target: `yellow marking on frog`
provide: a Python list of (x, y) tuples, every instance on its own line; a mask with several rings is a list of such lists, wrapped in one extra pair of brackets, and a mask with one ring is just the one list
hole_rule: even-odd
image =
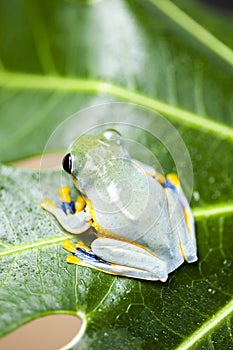
[(80, 241), (78, 243), (77, 241), (76, 248), (80, 248), (86, 250), (87, 251), (91, 251), (91, 250), (88, 246), (83, 243), (85, 242)]
[(164, 176), (160, 173), (158, 172), (154, 173), (146, 172), (146, 175), (150, 177), (154, 178), (161, 184), (165, 182), (166, 180)]
[(156, 180), (161, 184), (165, 182), (165, 178), (161, 173), (157, 173), (156, 176)]
[(148, 172), (146, 172), (146, 175), (153, 178), (155, 177), (155, 174)]
[(104, 228), (96, 221), (93, 204), (92, 203), (89, 199), (86, 199), (86, 205), (88, 206), (91, 219), (89, 222), (90, 226), (92, 226), (97, 232), (97, 236), (100, 237), (104, 237), (113, 238), (117, 239), (121, 241), (132, 242), (127, 239), (111, 232)]
[[(88, 267), (101, 272), (105, 272), (106, 274), (106, 270), (100, 268), (96, 266), (92, 266), (86, 263), (82, 260), (77, 257), (70, 255), (68, 255), (66, 259), (67, 263), (76, 264), (76, 265)], [(119, 275), (119, 273), (111, 271), (107, 271), (108, 274), (115, 275)], [(113, 266), (116, 264), (110, 264), (108, 263), (109, 266)]]
[(83, 265), (82, 262), (82, 260), (74, 256), (70, 255), (69, 254), (66, 258), (66, 262), (69, 263), (81, 265)]
[(152, 251), (148, 248), (144, 246), (139, 243), (125, 239), (126, 240), (122, 239), (120, 240), (123, 241), (124, 241), (140, 248), (146, 251), (152, 255), (153, 256), (157, 257), (157, 255)]
[[(84, 266), (89, 267), (95, 270), (97, 270), (102, 272), (106, 272), (105, 270), (97, 267), (96, 266), (92, 266), (88, 264), (84, 261), (77, 257), (72, 255), (68, 255), (66, 258), (66, 262), (68, 263), (75, 264), (80, 266)], [(109, 274), (116, 275), (117, 273), (112, 272), (108, 272)], [(110, 264), (111, 266), (115, 264)]]
[(43, 200), (40, 205), (42, 209), (49, 211), (51, 210), (48, 208), (57, 208), (56, 204), (51, 201), (51, 200), (47, 198)]
[[(92, 219), (90, 224), (97, 232), (97, 236), (100, 237), (106, 237), (116, 239), (119, 241), (124, 242), (126, 242), (141, 248), (149, 253), (154, 256), (156, 256), (156, 254), (148, 248), (147, 248), (140, 244), (136, 242), (130, 240), (126, 238), (113, 233), (112, 232), (105, 229), (96, 221), (95, 217), (94, 210), (92, 202), (88, 199), (86, 199), (86, 205), (88, 206), (91, 218)], [(77, 246), (77, 247), (86, 249), (87, 250), (89, 251), (92, 250), (83, 243), (81, 241), (77, 243)], [(103, 270), (98, 269), (101, 271)], [(80, 246), (78, 246), (79, 245), (80, 243)]]
[(192, 234), (190, 224), (190, 214), (188, 210), (186, 208), (184, 211), (184, 216), (188, 231), (191, 238), (192, 238)]
[(89, 209), (90, 215), (92, 219), (91, 226), (95, 228), (97, 232), (97, 236), (100, 237), (106, 237), (116, 239), (119, 241), (124, 242), (126, 242), (141, 248), (146, 251), (150, 253), (151, 255), (156, 256), (156, 254), (152, 252), (149, 248), (147, 248), (140, 244), (136, 242), (132, 241), (128, 239), (105, 229), (98, 223), (96, 222), (95, 218), (94, 209), (92, 203), (89, 199), (86, 199), (86, 203)]
[(92, 202), (88, 199), (86, 199), (86, 205), (88, 206), (90, 215), (91, 216), (90, 225), (95, 228), (98, 233), (101, 234), (107, 233), (107, 231), (96, 221), (95, 217), (94, 208)]
[(170, 216), (170, 212), (168, 198), (167, 193), (165, 188), (163, 188), (164, 196), (165, 194), (166, 207), (168, 214), (168, 219), (172, 227), (171, 217)]
[(62, 248), (72, 253), (75, 253), (76, 251), (76, 246), (67, 239), (68, 240), (64, 240), (62, 243)]
[(181, 241), (179, 241), (179, 244), (180, 250), (184, 259), (186, 260), (183, 247)]
[(62, 202), (65, 202), (70, 203), (71, 202), (70, 193), (70, 188), (67, 186), (62, 186), (64, 187), (60, 187), (57, 191), (58, 194), (60, 199), (61, 199)]
[(82, 196), (78, 196), (76, 200), (75, 205), (76, 212), (80, 212), (85, 208), (86, 204), (86, 202)]
[[(161, 184), (161, 183), (165, 182), (165, 177), (160, 173), (155, 171), (155, 173), (152, 173), (148, 171), (145, 172), (147, 176), (154, 178)], [(139, 169), (140, 172), (144, 173), (144, 171)]]
[(179, 188), (180, 186), (180, 182), (178, 177), (175, 173), (171, 173), (167, 175), (167, 180), (173, 184), (174, 186)]

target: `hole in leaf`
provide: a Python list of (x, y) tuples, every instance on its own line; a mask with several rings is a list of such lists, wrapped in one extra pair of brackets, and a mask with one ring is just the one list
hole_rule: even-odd
[(37, 169), (41, 169), (42, 166), (42, 170), (49, 169), (59, 169), (61, 168), (62, 160), (65, 154), (65, 150), (63, 153), (54, 153), (46, 154), (42, 156), (38, 156), (18, 161), (9, 164), (20, 168)]
[(21, 349), (27, 350), (28, 349), (39, 350), (43, 349), (46, 350), (56, 350), (60, 348), (68, 343), (76, 336), (79, 331), (81, 327), (81, 321), (78, 317), (70, 315), (50, 315), (48, 316), (42, 317), (32, 321), (21, 327), (9, 334), (0, 339), (0, 349), (8, 350)]

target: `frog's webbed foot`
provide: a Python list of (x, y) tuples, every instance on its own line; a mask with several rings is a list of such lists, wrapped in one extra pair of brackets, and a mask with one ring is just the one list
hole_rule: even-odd
[(57, 220), (66, 231), (75, 234), (79, 234), (84, 232), (90, 228), (90, 222), (91, 218), (89, 213), (85, 206), (85, 200), (80, 196), (78, 196), (76, 202), (71, 201), (69, 193), (70, 193), (69, 187), (65, 186), (57, 190), (60, 200), (60, 201), (57, 205), (48, 199), (44, 199), (41, 203), (41, 208), (49, 212), (56, 217)]
[(63, 244), (63, 248), (73, 253), (67, 257), (67, 262), (96, 269), (111, 274), (149, 280), (157, 280), (166, 281), (167, 277), (167, 264), (152, 253), (140, 245), (114, 239), (104, 237), (96, 239), (92, 242), (91, 249), (83, 244), (82, 242), (78, 242), (76, 246), (72, 244), (68, 239)]

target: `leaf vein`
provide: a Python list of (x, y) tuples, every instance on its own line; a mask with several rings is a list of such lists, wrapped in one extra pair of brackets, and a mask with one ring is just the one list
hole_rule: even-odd
[(25, 8), (27, 15), (31, 28), (37, 53), (41, 66), (45, 73), (49, 74), (50, 72), (55, 73), (56, 71), (55, 65), (50, 47), (45, 23), (40, 6), (39, 7), (39, 2), (33, 1), (28, 1), (24, 0), (25, 4)]
[(153, 312), (150, 308), (145, 305), (145, 306), (147, 309), (158, 322), (165, 328), (172, 333), (184, 339), (185, 339), (185, 335), (182, 334), (176, 331), (166, 324), (159, 318), (157, 317), (159, 316), (156, 316), (155, 312)]
[(168, 0), (148, 0), (156, 7), (179, 26), (209, 49), (215, 54), (233, 67), (233, 51), (226, 45), (218, 39), (211, 33), (203, 27), (182, 10), (178, 7), (172, 2)]
[(217, 121), (214, 121), (206, 117), (198, 115), (189, 111), (166, 103), (162, 101), (145, 95), (137, 91), (129, 90), (122, 86), (117, 85), (113, 83), (97, 80), (88, 80), (76, 78), (69, 78), (52, 76), (32, 75), (20, 73), (0, 72), (0, 86), (7, 88), (24, 90), (31, 89), (52, 91), (50, 90), (76, 92), (97, 93), (101, 93), (114, 96), (123, 100), (138, 104), (145, 107), (156, 111), (165, 115), (170, 119), (183, 124), (192, 127), (201, 131), (213, 134), (221, 139), (228, 139), (233, 142), (233, 128), (225, 125)]
[(180, 345), (176, 350), (187, 350), (191, 348), (194, 344), (202, 339), (205, 335), (209, 334), (225, 319), (230, 315), (232, 314), (233, 310), (233, 299), (232, 299), (217, 313), (211, 317), (211, 319), (207, 321), (191, 335), (181, 344)]
[(0, 288), (3, 288), (6, 283), (8, 279), (9, 278), (14, 266), (17, 261), (17, 257), (15, 257), (11, 263), (9, 268), (6, 274), (6, 275), (3, 280), (0, 286)]
[(110, 285), (108, 290), (97, 305), (90, 311), (89, 310), (88, 315), (90, 315), (95, 312), (106, 299), (110, 293), (113, 287), (117, 280), (117, 278), (116, 278), (112, 280), (114, 281), (110, 284)]

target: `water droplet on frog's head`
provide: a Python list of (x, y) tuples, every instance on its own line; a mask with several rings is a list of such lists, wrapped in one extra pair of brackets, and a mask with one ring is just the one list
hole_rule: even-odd
[(106, 141), (116, 142), (118, 144), (122, 143), (121, 142), (121, 135), (117, 130), (113, 129), (108, 129), (102, 133), (103, 137)]

